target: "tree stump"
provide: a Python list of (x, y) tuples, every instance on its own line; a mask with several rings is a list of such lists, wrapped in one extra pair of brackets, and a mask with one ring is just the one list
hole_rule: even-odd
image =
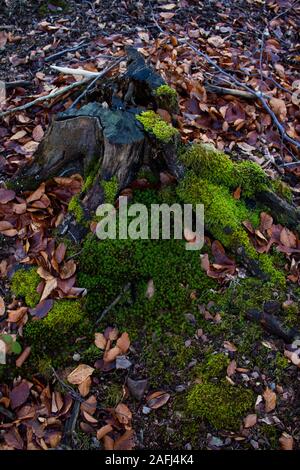
[(92, 186), (85, 198), (84, 202), (89, 211), (94, 211), (102, 200), (101, 180), (107, 181), (116, 176), (120, 190), (126, 187), (135, 177), (139, 169), (144, 165), (150, 166), (152, 170), (157, 171), (166, 170), (177, 178), (183, 175), (182, 167), (177, 161), (176, 153), (177, 139), (173, 137), (168, 143), (162, 142), (145, 132), (143, 126), (135, 117), (150, 107), (156, 112), (158, 105), (154, 90), (165, 84), (162, 78), (147, 66), (142, 56), (134, 48), (127, 48), (127, 70), (123, 75), (112, 79), (108, 79), (94, 90), (88, 98), (93, 98), (93, 102), (89, 102), (78, 109), (71, 109), (57, 115), (51, 125), (33, 157), (32, 163), (22, 172), (21, 181), (28, 182), (33, 185), (57, 175), (66, 175), (78, 172), (86, 177), (95, 165), (98, 169)]

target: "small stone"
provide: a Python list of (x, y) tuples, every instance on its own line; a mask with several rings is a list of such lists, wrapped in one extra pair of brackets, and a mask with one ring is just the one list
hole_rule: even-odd
[(81, 357), (82, 356), (78, 353), (74, 353), (73, 358), (73, 360), (77, 362), (80, 361)]
[(116, 361), (116, 369), (127, 369), (133, 364), (125, 357), (127, 356), (117, 356)]
[(192, 450), (192, 447), (190, 443), (186, 443), (188, 444), (185, 444), (184, 449), (187, 450)]
[(209, 445), (215, 447), (221, 447), (225, 444), (224, 443), (220, 438), (213, 436), (212, 437), (210, 440)]
[(186, 390), (186, 386), (184, 385), (178, 385), (177, 387), (176, 385), (175, 391), (180, 393)]
[(151, 409), (149, 407), (145, 406), (143, 406), (142, 410), (143, 414), (148, 415), (151, 411)]

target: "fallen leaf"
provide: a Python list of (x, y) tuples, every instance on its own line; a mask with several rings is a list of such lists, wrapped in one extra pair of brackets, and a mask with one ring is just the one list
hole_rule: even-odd
[(294, 444), (294, 438), (285, 432), (284, 431), (279, 439), (280, 446), (282, 450), (293, 450)]
[(0, 316), (3, 316), (5, 313), (5, 303), (2, 296), (0, 296)]
[(5, 204), (8, 202), (13, 200), (16, 196), (15, 192), (13, 190), (3, 189), (5, 188), (0, 188), (0, 202), (1, 204)]
[(130, 341), (129, 336), (127, 332), (124, 332), (119, 339), (118, 339), (116, 344), (117, 346), (121, 351), (121, 352), (125, 354), (128, 350), (130, 346)]
[(33, 129), (32, 136), (34, 140), (34, 141), (39, 142), (43, 139), (44, 133), (43, 129), (41, 125), (38, 125)]
[(82, 397), (86, 397), (89, 393), (91, 385), (91, 378), (89, 375), (82, 383), (78, 385), (78, 389), (80, 394)]
[(100, 440), (107, 434), (113, 430), (113, 427), (109, 424), (102, 426), (97, 432), (97, 439)]
[(118, 420), (121, 424), (127, 425), (131, 425), (130, 424), (132, 418), (132, 414), (129, 408), (125, 404), (121, 403), (119, 404), (118, 404), (114, 411)]
[(244, 420), (244, 427), (246, 428), (250, 428), (256, 425), (257, 421), (257, 415), (255, 414), (248, 414)]
[(155, 291), (154, 283), (153, 279), (151, 279), (148, 281), (146, 293), (146, 298), (150, 300), (154, 295)]
[(24, 380), (19, 384), (15, 387), (13, 389), (10, 393), (9, 395), (11, 402), (11, 408), (14, 409), (20, 406), (24, 403), (25, 403), (29, 396), (30, 392), (30, 388), (27, 382), (27, 381)]
[(52, 308), (54, 303), (54, 300), (52, 299), (45, 299), (37, 304), (36, 307), (29, 309), (29, 313), (34, 317), (41, 319), (45, 317)]
[(287, 113), (287, 109), (284, 100), (276, 98), (274, 98), (274, 97), (270, 99), (269, 103), (272, 109), (278, 118), (282, 121), (283, 121), (286, 119)]
[(228, 366), (227, 369), (227, 376), (230, 377), (235, 374), (237, 366), (237, 364), (235, 360), (232, 360)]
[(170, 398), (170, 394), (164, 391), (157, 391), (148, 395), (146, 399), (147, 405), (149, 408), (153, 409), (157, 409), (161, 407), (167, 403)]
[(283, 245), (289, 248), (296, 248), (297, 244), (297, 240), (295, 235), (288, 229), (284, 227), (281, 232), (280, 235), (280, 240)]
[(49, 296), (54, 289), (56, 289), (57, 285), (57, 279), (53, 277), (52, 279), (46, 281), (45, 285), (40, 301), (41, 302)]
[(235, 352), (237, 351), (237, 347), (232, 343), (228, 341), (224, 341), (223, 346), (224, 344), (224, 348), (231, 352)]
[(113, 362), (116, 358), (117, 356), (121, 354), (122, 351), (121, 351), (119, 347), (116, 346), (107, 351), (105, 351), (103, 358), (104, 362)]
[(133, 397), (137, 399), (137, 400), (141, 400), (144, 394), (146, 389), (148, 386), (148, 379), (134, 380), (129, 377), (127, 380), (127, 384), (129, 391)]
[(74, 385), (79, 385), (85, 381), (89, 376), (91, 376), (94, 371), (94, 368), (93, 368), (88, 365), (84, 364), (81, 364), (69, 374), (67, 378), (68, 382)]
[(276, 405), (277, 398), (276, 393), (271, 390), (270, 388), (266, 388), (266, 389), (263, 394), (263, 397), (265, 401), (265, 409), (267, 413), (272, 411), (275, 409)]
[(134, 437), (135, 435), (133, 430), (126, 430), (125, 433), (115, 440), (114, 446), (113, 450), (132, 450), (134, 447)]
[(101, 333), (95, 333), (95, 337), (94, 344), (100, 349), (104, 350), (106, 346), (107, 342), (107, 340), (103, 334)]

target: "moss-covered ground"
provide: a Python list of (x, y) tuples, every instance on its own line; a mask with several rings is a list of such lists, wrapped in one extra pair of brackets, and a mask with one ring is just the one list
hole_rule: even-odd
[[(260, 213), (264, 208), (251, 204), (256, 192), (267, 185), (266, 175), (258, 166), (249, 162), (235, 163), (222, 153), (198, 146), (181, 156), (188, 170), (185, 179), (176, 187), (171, 186), (160, 190), (134, 190), (133, 201), (145, 204), (168, 202), (204, 204), (207, 233), (210, 238), (219, 240), (230, 255), (235, 256), (237, 247), (242, 245), (250, 258), (257, 260), (267, 275), (264, 279), (247, 274), (234, 277), (224, 285), (209, 277), (201, 266), (201, 256), (205, 253), (211, 256), (209, 243), (200, 251), (187, 251), (183, 240), (99, 240), (92, 234), (87, 235), (79, 251), (77, 283), (87, 289), (87, 296), (80, 300), (56, 300), (52, 309), (43, 320), (29, 320), (24, 329), (24, 343), (32, 345), (32, 352), (23, 369), (30, 376), (33, 370), (45, 376), (51, 376), (51, 370), (75, 366), (74, 354), (79, 355), (81, 361), (93, 365), (103, 354), (93, 343), (95, 331), (103, 331), (108, 324), (128, 333), (132, 344), (130, 355), (136, 377), (148, 379), (149, 390), (166, 390), (172, 395), (168, 405), (148, 415), (144, 415), (141, 408), (134, 400), (131, 405), (136, 412), (136, 430), (140, 425), (145, 431), (145, 445), (154, 431), (157, 447), (182, 448), (188, 444), (193, 448), (206, 448), (206, 433), (229, 439), (230, 445), (235, 446), (234, 435), (242, 429), (241, 425), (247, 414), (257, 412), (254, 405), (258, 395), (263, 393), (266, 383), (285, 383), (285, 373), (291, 366), (283, 354), (282, 345), (276, 343), (273, 349), (264, 343), (270, 339), (259, 325), (248, 321), (245, 314), (248, 308), (262, 309), (266, 301), (275, 301), (280, 305), (288, 298), (282, 259), (276, 252), (264, 255), (257, 254), (242, 224), (243, 220), (250, 220), (254, 226), (258, 226)], [(40, 298), (36, 290), (40, 280), (35, 268), (17, 270), (12, 279), (12, 293), (33, 308)], [(127, 372), (118, 370), (105, 375), (98, 371), (99, 388), (97, 392), (105, 407), (113, 407), (121, 400)], [(281, 320), (290, 326), (299, 326), (298, 306), (296, 302), (280, 310)], [(131, 286), (96, 328), (95, 323), (106, 307), (110, 305), (128, 283)], [(106, 202), (114, 203), (118, 188), (115, 180), (104, 184)], [(264, 448), (273, 447), (277, 430), (261, 429), (265, 437)], [(234, 358), (240, 370), (232, 379), (228, 378), (227, 368)], [(82, 217), (77, 201), (73, 200), (69, 206), (79, 222)], [(246, 438), (238, 444), (245, 448), (251, 448), (250, 439)], [(237, 200), (232, 195), (237, 186), (241, 188), (241, 198)], [(72, 244), (68, 244), (69, 254), (74, 254)], [(152, 285), (152, 294), (148, 295), (149, 280)], [(227, 348), (226, 344), (234, 345), (234, 349)]]

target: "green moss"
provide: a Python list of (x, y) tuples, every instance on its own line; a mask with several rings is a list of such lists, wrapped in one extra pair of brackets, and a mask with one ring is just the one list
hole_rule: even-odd
[(81, 355), (82, 359), (86, 362), (88, 363), (92, 363), (99, 359), (103, 354), (103, 353), (96, 345), (92, 344), (86, 350), (85, 349)]
[(36, 361), (47, 358), (48, 364), (50, 360), (54, 364), (59, 360), (62, 364), (66, 358), (71, 359), (71, 351), (75, 346), (74, 342), (77, 337), (88, 332), (88, 324), (80, 302), (72, 300), (57, 300), (46, 317), (40, 320), (32, 320), (24, 327), (24, 339), (32, 348), (32, 358)]
[(114, 204), (118, 191), (118, 186), (119, 188), (118, 182), (116, 177), (112, 177), (109, 181), (104, 181), (104, 179), (101, 183), (104, 191), (105, 198), (105, 202), (109, 204)]
[(241, 420), (247, 412), (251, 409), (254, 404), (254, 395), (252, 391), (243, 388), (239, 386), (231, 386), (224, 381), (219, 384), (207, 383), (197, 384), (188, 392), (187, 400), (188, 410), (192, 416), (207, 420), (211, 425), (217, 429), (238, 429)]
[(104, 407), (116, 407), (123, 397), (123, 390), (121, 385), (115, 383), (111, 383), (107, 388), (106, 386), (103, 392), (104, 392), (104, 398), (102, 401)]
[(260, 428), (260, 431), (263, 436), (267, 439), (269, 446), (273, 449), (278, 449), (278, 443), (281, 432), (276, 426), (272, 425), (262, 424)]
[(83, 220), (84, 216), (84, 212), (79, 199), (79, 195), (76, 195), (71, 198), (71, 199), (68, 206), (68, 210), (73, 213), (77, 222), (79, 223)]
[(162, 108), (167, 110), (171, 112), (176, 110), (178, 106), (178, 103), (176, 90), (167, 85), (161, 85), (156, 89), (154, 93), (156, 98), (157, 103), (159, 108)]
[(225, 354), (221, 353), (215, 354), (208, 354), (202, 364), (195, 367), (194, 374), (196, 371), (196, 375), (206, 381), (215, 378), (222, 378), (226, 374), (226, 370), (231, 360)]
[(194, 207), (200, 203), (204, 205), (205, 217), (205, 223), (207, 228), (225, 247), (232, 245), (234, 239), (239, 233), (246, 232), (241, 228), (241, 223), (249, 218), (249, 212), (242, 201), (236, 201), (231, 195), (226, 187), (214, 184), (207, 180), (198, 177), (195, 173), (190, 171), (180, 183), (177, 189), (177, 194), (184, 203), (191, 203)]
[(41, 280), (40, 276), (37, 273), (36, 268), (31, 268), (27, 269), (20, 269), (16, 271), (12, 278), (11, 289), (14, 294), (18, 297), (24, 297), (26, 305), (31, 308), (35, 306), (39, 302), (40, 296), (36, 290)]
[(181, 158), (186, 167), (193, 170), (196, 175), (216, 185), (220, 185), (224, 186), (230, 190), (241, 187), (243, 197), (251, 197), (258, 191), (265, 189), (268, 181), (266, 175), (259, 165), (250, 161), (245, 161), (238, 163), (233, 162), (228, 156), (211, 145), (207, 144), (198, 144), (190, 147), (187, 151), (182, 153)]
[(289, 202), (290, 203), (292, 202), (293, 196), (291, 189), (288, 184), (279, 179), (277, 179), (271, 183), (274, 191)]
[(152, 387), (166, 386), (170, 386), (176, 382), (176, 375), (182, 371), (186, 371), (191, 360), (197, 356), (196, 348), (192, 345), (187, 346), (184, 340), (184, 336), (167, 333), (166, 335), (156, 338), (151, 335), (142, 339), (142, 347), (141, 360), (145, 365), (146, 370), (151, 371), (151, 375), (149, 378), (149, 382)]
[(150, 133), (154, 135), (159, 141), (166, 143), (170, 142), (174, 137), (178, 135), (178, 130), (171, 125), (166, 122), (157, 114), (153, 111), (149, 110), (142, 113), (138, 115), (136, 115), (136, 119), (141, 122), (144, 127), (145, 131)]
[(285, 285), (285, 277), (283, 273), (275, 267), (271, 256), (267, 254), (258, 254), (250, 241), (248, 236), (242, 225), (242, 221), (249, 220), (253, 222), (258, 221), (258, 212), (248, 209), (244, 201), (240, 200), (235, 200), (230, 193), (228, 188), (224, 186), (211, 183), (210, 181), (199, 177), (193, 171), (189, 171), (177, 187), (177, 194), (184, 203), (191, 203), (194, 207), (198, 204), (204, 204), (205, 225), (212, 235), (226, 247), (233, 249), (239, 249), (242, 247), (247, 257), (257, 261), (261, 270), (272, 283), (277, 284), (283, 288)]

